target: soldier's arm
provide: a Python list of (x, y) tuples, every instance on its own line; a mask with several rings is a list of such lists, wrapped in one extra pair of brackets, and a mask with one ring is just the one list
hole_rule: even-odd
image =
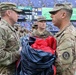
[(75, 41), (74, 40), (74, 36), (70, 35), (72, 36), (68, 35), (64, 35), (60, 40), (58, 44), (57, 48), (56, 52), (57, 50), (57, 60), (56, 61), (58, 62), (59, 66), (65, 70), (67, 68), (72, 64), (74, 58), (73, 54), (74, 56), (73, 52), (74, 54), (74, 45)]
[[(12, 63), (18, 59), (19, 57), (19, 51), (15, 52), (11, 52), (9, 51), (10, 52), (6, 51), (6, 46), (7, 38), (8, 38), (6, 33), (5, 30), (4, 31), (1, 27), (0, 29), (0, 65), (8, 65)], [(17, 57), (18, 57), (18, 58), (17, 59)], [(14, 60), (13, 61), (13, 59), (14, 59)]]

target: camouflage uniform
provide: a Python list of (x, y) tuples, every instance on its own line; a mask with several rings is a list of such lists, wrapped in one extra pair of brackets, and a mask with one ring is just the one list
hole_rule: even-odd
[(57, 51), (56, 49), (57, 57), (56, 63), (57, 71), (57, 75), (74, 75), (76, 70), (76, 30), (73, 25), (69, 24), (71, 25), (69, 25), (63, 30), (57, 33), (55, 36), (57, 40)]
[[(10, 75), (10, 74), (9, 74), (11, 70), (11, 73), (14, 69), (15, 71), (15, 63), (14, 63), (20, 56), (20, 54), (18, 50), (19, 50), (19, 46), (20, 42), (19, 44), (19, 38), (16, 33), (16, 32), (12, 26), (8, 24), (5, 20), (2, 19), (0, 25), (0, 75), (2, 72), (2, 75), (5, 74), (6, 75)], [(12, 73), (11, 75), (14, 75)]]
[(40, 33), (39, 32), (38, 30), (34, 30), (36, 31), (32, 32), (32, 36), (38, 37), (41, 38), (47, 38), (48, 36), (52, 36), (52, 33), (46, 30), (44, 32)]
[[(56, 12), (60, 11), (60, 13), (59, 14), (63, 15), (62, 17), (59, 18), (60, 19), (61, 18), (61, 21), (60, 21), (60, 26), (56, 23), (55, 25), (60, 28), (60, 32), (58, 32), (55, 36), (57, 40), (57, 50), (56, 49), (57, 59), (56, 59), (57, 75), (75, 75), (75, 71), (76, 71), (76, 28), (71, 23), (69, 24), (69, 22), (73, 11), (73, 9), (72, 9), (72, 4), (69, 3), (58, 3), (58, 4), (55, 4), (54, 8), (49, 13), (53, 15), (50, 17), (55, 18), (56, 17), (56, 14), (58, 15)], [(63, 12), (65, 11), (66, 13), (65, 17), (63, 14), (64, 14)], [(64, 10), (64, 11), (60, 11), (60, 10)], [(63, 24), (66, 24), (63, 26)], [(61, 14), (61, 12), (63, 13)], [(54, 22), (54, 21), (51, 21)], [(53, 19), (53, 20), (55, 20)], [(59, 21), (57, 20), (57, 21)], [(57, 16), (58, 17), (58, 16)], [(68, 24), (68, 25), (67, 24)], [(63, 27), (63, 28), (62, 28)]]
[[(41, 38), (47, 38), (49, 36), (53, 36), (53, 34), (45, 29), (43, 32), (39, 32), (38, 29), (38, 23), (37, 25), (37, 29), (36, 29), (32, 32), (32, 36), (33, 36)], [(46, 22), (46, 18), (42, 16), (40, 16), (37, 18), (37, 22), (42, 22), (42, 21)]]
[[(0, 24), (0, 75), (15, 75), (16, 66), (16, 62), (15, 64), (16, 60), (18, 60), (20, 56), (19, 46), (20, 48), (19, 36), (17, 36), (15, 29), (3, 19), (1, 19)], [(7, 10), (12, 10), (18, 12), (22, 11), (17, 9), (19, 8), (16, 8), (16, 5), (12, 3), (8, 2), (2, 2), (4, 3), (0, 3), (0, 10), (2, 15), (2, 11)], [(2, 18), (4, 17), (2, 16), (1, 16)]]

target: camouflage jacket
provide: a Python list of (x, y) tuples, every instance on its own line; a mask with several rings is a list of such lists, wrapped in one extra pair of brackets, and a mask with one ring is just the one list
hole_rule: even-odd
[(53, 36), (54, 35), (50, 32), (46, 30), (42, 33), (38, 33), (40, 32), (38, 30), (34, 30), (36, 31), (32, 32), (32, 36), (38, 37), (41, 38), (45, 38), (49, 36)]
[[(3, 75), (1, 72), (4, 72), (4, 68), (6, 72), (8, 68), (10, 71), (14, 66), (12, 65), (17, 59), (18, 61), (18, 59), (20, 56), (20, 52), (18, 51), (19, 49), (20, 44), (19, 39), (19, 38), (16, 33), (16, 32), (12, 26), (8, 24), (5, 20), (2, 19), (0, 23), (0, 74)], [(4, 75), (9, 75), (5, 73)], [(14, 63), (14, 65), (15, 65), (15, 64)], [(10, 68), (11, 66), (11, 69)]]
[(56, 34), (55, 36), (57, 40), (57, 51), (56, 49), (57, 57), (56, 63), (57, 71), (57, 75), (74, 75), (76, 70), (76, 31), (75, 27), (71, 24), (69, 24), (66, 28)]

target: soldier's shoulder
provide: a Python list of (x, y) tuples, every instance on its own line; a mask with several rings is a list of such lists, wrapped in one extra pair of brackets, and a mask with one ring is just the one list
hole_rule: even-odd
[(6, 30), (8, 30), (8, 25), (7, 27), (6, 23), (2, 23), (2, 21), (0, 24), (0, 28)]
[(34, 30), (34, 31), (30, 33), (34, 36), (35, 36), (37, 32), (37, 30)]
[(52, 32), (46, 30), (45, 32), (50, 35), (53, 36)]
[(64, 31), (64, 35), (68, 35), (65, 37), (70, 36), (68, 37), (75, 36), (76, 36), (76, 28), (72, 25), (70, 26)]

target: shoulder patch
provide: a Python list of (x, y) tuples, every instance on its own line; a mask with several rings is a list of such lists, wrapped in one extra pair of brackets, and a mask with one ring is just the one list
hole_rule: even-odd
[(67, 51), (63, 53), (62, 56), (65, 60), (69, 59), (70, 57), (69, 51), (68, 53)]

